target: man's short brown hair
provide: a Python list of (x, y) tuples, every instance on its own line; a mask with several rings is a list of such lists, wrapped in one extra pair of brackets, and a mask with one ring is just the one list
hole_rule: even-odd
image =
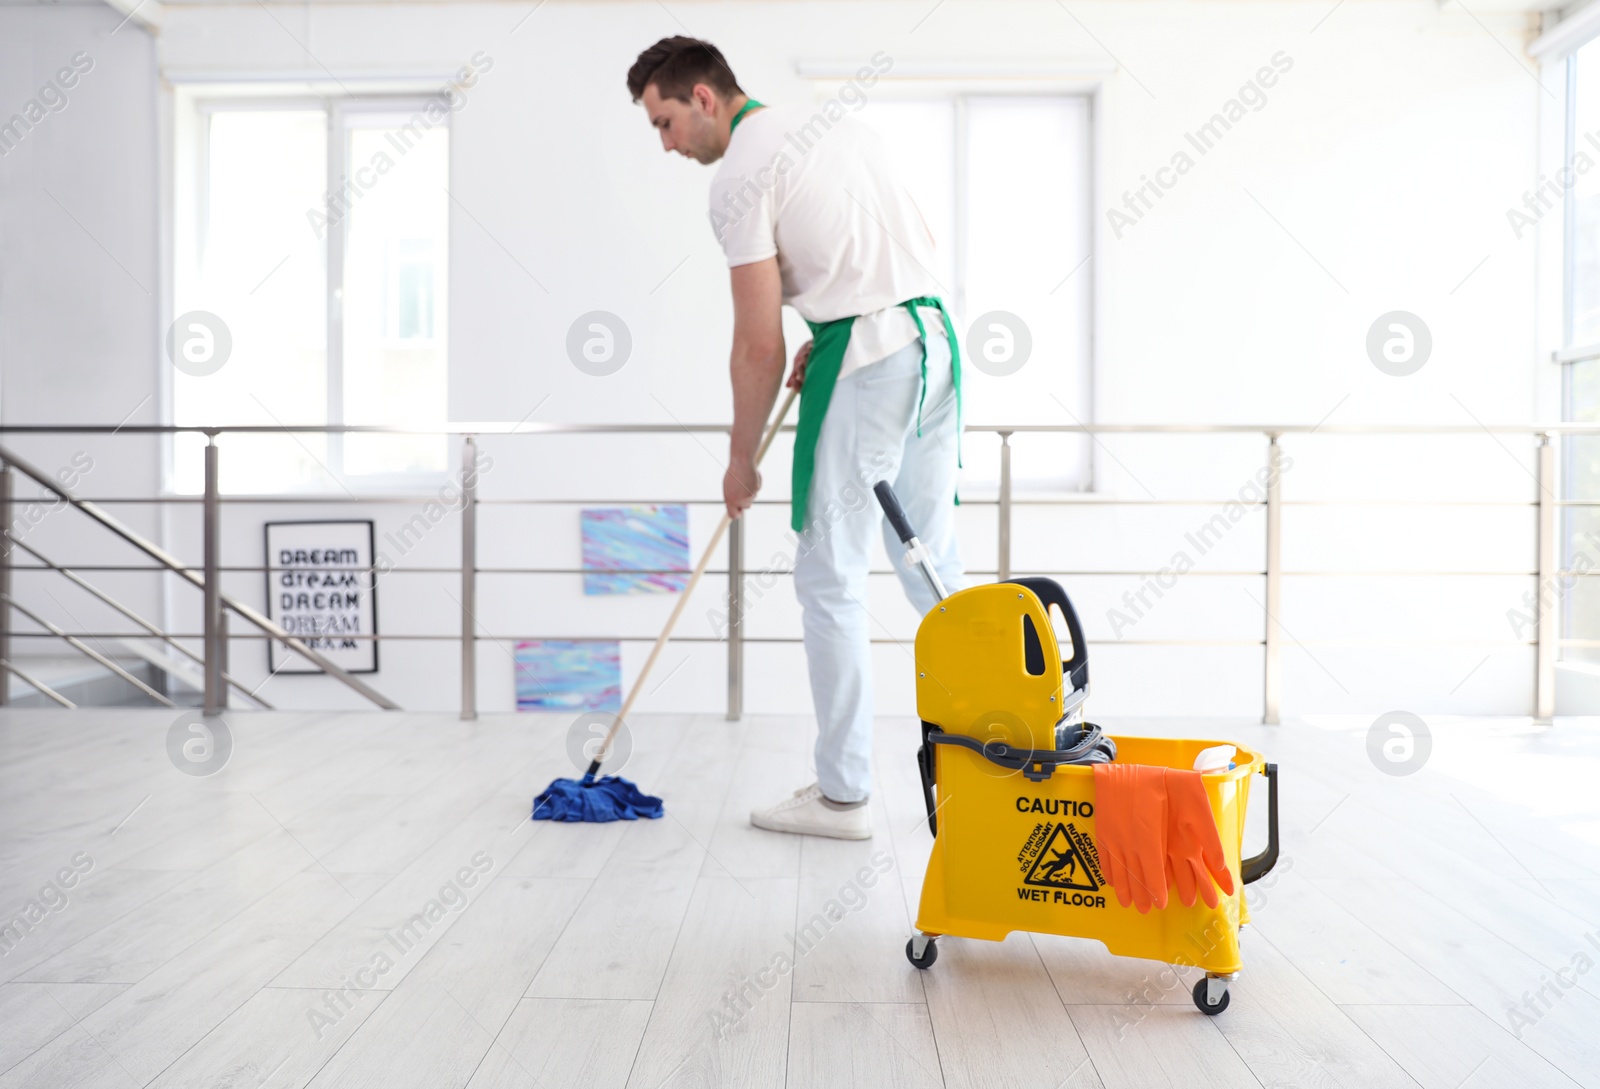
[(724, 99), (743, 92), (721, 52), (708, 42), (685, 36), (673, 36), (659, 41), (642, 52), (628, 72), (627, 84), (634, 103), (640, 100), (647, 86), (654, 85), (662, 97), (688, 102), (695, 84), (706, 84)]

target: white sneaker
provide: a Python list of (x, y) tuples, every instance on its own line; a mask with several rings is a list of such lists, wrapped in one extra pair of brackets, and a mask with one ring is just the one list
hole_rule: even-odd
[(835, 809), (827, 804), (818, 784), (813, 784), (795, 792), (791, 797), (771, 807), (751, 811), (751, 825), (767, 830), (850, 840), (863, 840), (872, 838), (871, 822), (867, 805), (846, 809)]

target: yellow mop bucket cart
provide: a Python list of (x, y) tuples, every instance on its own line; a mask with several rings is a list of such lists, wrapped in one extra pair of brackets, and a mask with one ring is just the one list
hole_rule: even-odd
[[(1192, 991), (1197, 1007), (1213, 1016), (1228, 1006), (1228, 984), (1240, 970), (1239, 928), (1249, 920), (1243, 888), (1271, 871), (1278, 857), (1277, 769), (1258, 754), (1236, 745), (1231, 767), (1201, 775), (1236, 891), (1210, 909), (1201, 898), (1187, 908), (1176, 898), (1144, 915), (1119, 903), (1102, 870), (1097, 845), (1093, 762), (1116, 761), (1191, 770), (1202, 751), (1228, 742), (1106, 736), (1083, 721), (1088, 688), (1087, 645), (1073, 607), (1060, 585), (1047, 578), (1023, 578), (946, 594), (887, 485), (878, 485), (879, 502), (941, 602), (923, 618), (916, 637), (917, 700), (923, 740), (917, 756), (933, 845), (907, 957), (920, 970), (933, 966), (938, 937), (948, 935), (999, 941), (1015, 930), (1097, 939), (1113, 954), (1197, 967), (1206, 973)], [(1267, 778), (1268, 843), (1260, 855), (1240, 858), (1250, 784), (1257, 773)], [(1064, 662), (1049, 608), (1058, 609), (1072, 644), (1072, 656)]]

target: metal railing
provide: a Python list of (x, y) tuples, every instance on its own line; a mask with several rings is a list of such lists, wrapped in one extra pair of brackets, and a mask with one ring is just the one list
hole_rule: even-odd
[[(463, 465), (475, 465), (478, 440), (486, 436), (727, 434), (728, 425), (493, 423), (427, 429), (363, 426), (290, 426), (185, 427), (152, 425), (0, 426), (0, 435), (204, 435), (204, 489), (200, 495), (80, 497), (3, 445), (0, 449), (0, 521), (6, 528), (0, 555), (0, 667), (64, 706), (72, 703), (12, 662), (13, 639), (33, 635), (61, 639), (162, 702), (170, 702), (81, 642), (85, 639), (127, 638), (130, 632), (67, 632), (14, 601), (13, 570), (44, 570), (60, 574), (131, 620), (153, 638), (203, 667), (205, 713), (225, 708), (230, 687), (267, 706), (225, 670), (228, 639), (276, 640), (377, 706), (393, 711), (397, 705), (252, 607), (221, 591), (223, 572), (272, 572), (273, 565), (224, 566), (221, 561), (221, 519), (224, 506), (278, 504), (401, 505), (428, 497), (397, 495), (221, 495), (219, 437), (229, 434), (382, 434), (456, 436), (463, 441)], [(1011, 577), (1014, 510), (1020, 506), (1217, 506), (1238, 500), (1132, 498), (1095, 493), (1056, 498), (1015, 494), (1012, 437), (1028, 434), (1084, 435), (1098, 443), (1104, 435), (1256, 435), (1264, 440), (1264, 495), (1265, 533), (1263, 569), (1196, 573), (1262, 578), (1264, 623), (1259, 641), (1117, 640), (1125, 645), (1254, 645), (1263, 648), (1262, 721), (1279, 723), (1282, 697), (1282, 517), (1285, 506), (1372, 505), (1372, 500), (1286, 500), (1282, 495), (1281, 440), (1287, 435), (1480, 435), (1530, 438), (1538, 442), (1533, 500), (1393, 500), (1401, 506), (1537, 507), (1537, 563), (1534, 571), (1292, 571), (1290, 576), (1515, 576), (1537, 578), (1535, 639), (1536, 661), (1532, 714), (1546, 720), (1554, 713), (1556, 663), (1561, 646), (1594, 642), (1559, 637), (1559, 594), (1544, 592), (1561, 578), (1588, 573), (1561, 570), (1558, 515), (1563, 507), (1600, 507), (1600, 503), (1559, 499), (1555, 438), (1571, 435), (1600, 435), (1600, 425), (1556, 424), (1533, 426), (1433, 425), (1076, 424), (1072, 425), (967, 425), (967, 433), (993, 433), (999, 440), (999, 486), (994, 498), (963, 499), (963, 505), (996, 507), (996, 568), (968, 573)], [(391, 572), (460, 575), (460, 633), (453, 635), (371, 633), (354, 639), (459, 641), (461, 659), (460, 717), (477, 717), (476, 650), (481, 641), (568, 638), (549, 634), (522, 636), (481, 632), (475, 617), (479, 574), (586, 574), (582, 567), (480, 567), (477, 556), (480, 505), (579, 505), (675, 502), (668, 499), (480, 498), (475, 474), (462, 474), (459, 567), (386, 567)], [(151, 565), (58, 564), (10, 534), (15, 493), (13, 469), (154, 561)], [(202, 632), (182, 634), (162, 630), (83, 578), (86, 571), (166, 572), (201, 590), (204, 602)], [(799, 637), (750, 638), (745, 629), (745, 534), (742, 519), (728, 533), (726, 569), (728, 589), (726, 634), (717, 637), (683, 636), (680, 641), (727, 643), (727, 716), (736, 720), (743, 713), (745, 646), (751, 642), (799, 643)], [(203, 561), (198, 569), (184, 563), (104, 510), (108, 504), (200, 504)], [(1056, 576), (1149, 577), (1164, 573), (1137, 570), (1037, 571)], [(10, 622), (13, 607), (40, 625), (41, 632), (16, 632)], [(228, 633), (225, 615), (231, 611), (256, 631)], [(39, 562), (23, 567), (15, 563), (11, 550), (20, 548)], [(628, 636), (575, 636), (575, 640), (611, 641)], [(204, 648), (197, 655), (179, 641), (197, 639)], [(717, 506), (712, 499), (675, 500)], [(8, 686), (0, 682), (0, 704)]]
[[(399, 707), (253, 608), (223, 593), (220, 576), (220, 501), (217, 447), (214, 434), (206, 446), (203, 543), (204, 557), (202, 573), (198, 573), (103, 510), (97, 504), (74, 496), (67, 488), (8, 449), (0, 446), (0, 458), (8, 478), (13, 468), (152, 559), (160, 566), (200, 588), (204, 595), (204, 713), (217, 714), (226, 704), (224, 664), (226, 656), (224, 606), (385, 710), (395, 710)], [(8, 593), (0, 617), (8, 652), (0, 665), (15, 673), (9, 654), (11, 608), (19, 608)], [(67, 639), (70, 645), (106, 666), (108, 662), (62, 631), (56, 630), (51, 634)], [(9, 568), (11, 544), (9, 506), (3, 511), (6, 545), (0, 552)], [(60, 696), (40, 687), (37, 681), (28, 682), (59, 702)], [(154, 696), (146, 687), (118, 669), (119, 674)], [(0, 492), (9, 496), (15, 491), (8, 483)]]

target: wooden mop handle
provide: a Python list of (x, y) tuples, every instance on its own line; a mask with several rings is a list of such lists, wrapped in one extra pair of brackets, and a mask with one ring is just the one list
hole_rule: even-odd
[[(586, 773), (586, 778), (596, 774), (602, 762), (609, 756), (611, 744), (631, 710), (660, 654), (669, 640), (672, 632), (731, 522), (729, 517), (725, 512), (654, 645), (623, 706)], [(759, 466), (781, 427), (799, 391), (792, 388), (782, 403), (775, 418), (769, 426), (756, 453), (755, 463)]]

